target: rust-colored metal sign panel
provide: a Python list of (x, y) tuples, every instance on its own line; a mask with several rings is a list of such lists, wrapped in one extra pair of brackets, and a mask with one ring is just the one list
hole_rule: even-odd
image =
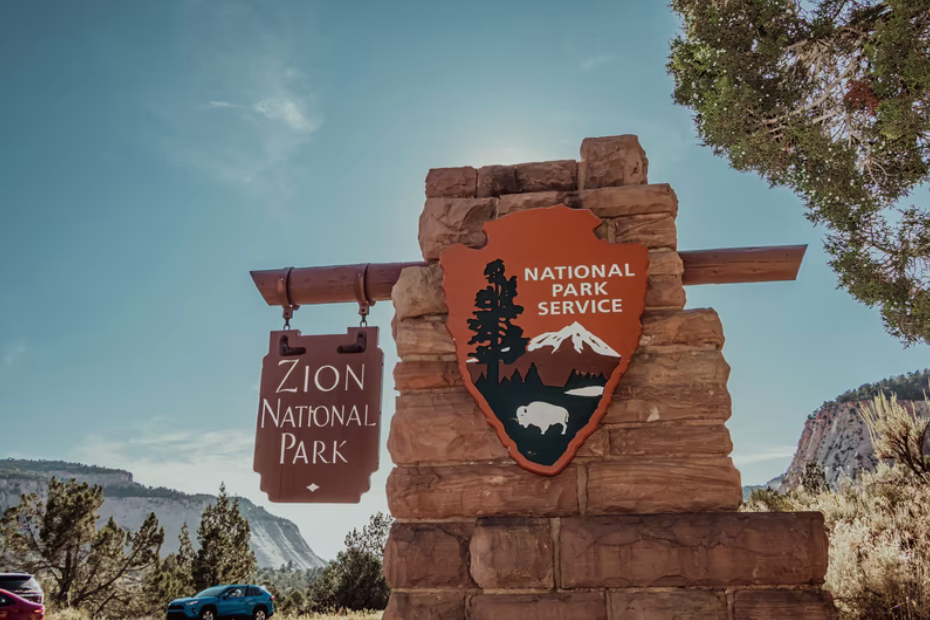
[(261, 488), (272, 502), (328, 503), (357, 503), (370, 486), (370, 476), (379, 468), (380, 416), (384, 354), (378, 347), (378, 327), (349, 328), (348, 335), (302, 335), (296, 330), (271, 332), (268, 352), (263, 361), (253, 469), (261, 475)]
[(466, 385), (511, 455), (525, 470), (553, 476), (565, 468), (604, 415), (614, 391), (640, 341), (647, 283), (648, 251), (640, 244), (613, 244), (597, 238), (594, 231), (602, 223), (592, 212), (559, 206), (515, 213), (484, 225), (489, 243), (479, 250), (457, 245), (442, 254), (443, 285), (449, 310), (447, 326), (455, 342), (457, 359)]

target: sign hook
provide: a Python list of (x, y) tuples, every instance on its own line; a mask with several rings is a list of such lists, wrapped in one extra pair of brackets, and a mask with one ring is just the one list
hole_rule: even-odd
[(367, 277), (370, 264), (366, 264), (361, 268), (357, 274), (354, 288), (355, 296), (359, 306), (359, 314), (361, 318), (360, 327), (367, 327), (367, 319), (370, 308), (375, 302), (371, 300), (368, 288), (368, 282)]
[(290, 320), (293, 316), (294, 311), (298, 309), (299, 305), (292, 304), (290, 300), (289, 291), (289, 277), (294, 268), (290, 267), (283, 270), (284, 274), (278, 278), (277, 285), (277, 294), (279, 303), (283, 308), (284, 330), (290, 330)]

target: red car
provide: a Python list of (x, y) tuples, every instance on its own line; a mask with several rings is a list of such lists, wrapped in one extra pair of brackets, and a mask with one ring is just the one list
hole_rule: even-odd
[(44, 620), (45, 614), (45, 609), (43, 605), (28, 601), (23, 598), (5, 590), (0, 590), (0, 620)]

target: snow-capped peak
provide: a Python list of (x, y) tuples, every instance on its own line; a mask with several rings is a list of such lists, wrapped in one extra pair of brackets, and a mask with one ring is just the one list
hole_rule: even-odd
[(594, 352), (604, 356), (617, 357), (622, 357), (602, 340), (589, 332), (577, 321), (559, 331), (541, 334), (533, 338), (528, 345), (528, 351), (533, 351), (547, 346), (551, 347), (554, 354), (560, 347), (564, 341), (570, 338), (574, 349), (579, 353), (583, 352), (583, 345), (587, 344)]

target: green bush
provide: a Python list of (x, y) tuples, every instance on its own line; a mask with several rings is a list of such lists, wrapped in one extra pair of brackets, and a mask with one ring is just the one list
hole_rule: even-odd
[(349, 548), (338, 554), (336, 561), (327, 566), (319, 577), (308, 589), (307, 606), (310, 611), (330, 613), (342, 610), (356, 611), (386, 608), (390, 591), (384, 579), (381, 560), (371, 552), (356, 548)]

